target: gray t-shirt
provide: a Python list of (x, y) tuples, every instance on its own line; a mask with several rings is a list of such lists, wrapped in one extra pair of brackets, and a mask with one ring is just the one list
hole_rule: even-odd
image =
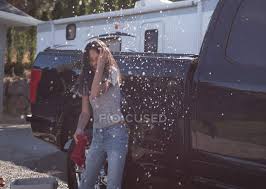
[(102, 128), (110, 126), (120, 122), (123, 122), (124, 120), (123, 114), (121, 112), (121, 94), (118, 77), (119, 71), (117, 68), (112, 67), (109, 75), (107, 79), (107, 81), (111, 84), (107, 91), (99, 96), (92, 99), (91, 96), (89, 99), (92, 106), (93, 114), (93, 127), (98, 128)]

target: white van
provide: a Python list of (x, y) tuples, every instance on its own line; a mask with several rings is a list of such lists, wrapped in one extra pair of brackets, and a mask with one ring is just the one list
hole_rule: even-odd
[(50, 21), (39, 24), (37, 28), (37, 53), (47, 48), (56, 48), (64, 50), (69, 49), (84, 49), (88, 42), (96, 38), (98, 38), (106, 42), (114, 52), (120, 52), (145, 52), (198, 54), (200, 49), (203, 38), (213, 12), (217, 4), (218, 0), (188, 0), (173, 2), (166, 0), (141, 0), (136, 2), (135, 7), (131, 9), (88, 15), (67, 18)]

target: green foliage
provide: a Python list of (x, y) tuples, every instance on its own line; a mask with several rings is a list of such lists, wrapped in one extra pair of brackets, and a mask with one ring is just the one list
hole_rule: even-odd
[[(44, 21), (70, 17), (97, 13), (117, 10), (129, 8), (133, 7), (136, 1), (137, 0), (69, 0), (65, 1), (59, 0), (7, 0), (7, 2), (20, 9), (30, 15), (36, 18)], [(21, 30), (21, 28), (10, 28), (7, 33), (8, 49), (6, 69), (6, 72), (9, 73), (12, 66), (11, 62), (14, 58), (14, 50), (16, 53), (16, 68), (13, 69), (19, 74), (21, 74), (20, 70), (22, 69), (22, 61), (25, 53), (29, 53), (29, 59), (31, 64), (34, 60), (35, 56), (36, 38), (36, 28), (32, 27), (30, 28), (26, 28)]]

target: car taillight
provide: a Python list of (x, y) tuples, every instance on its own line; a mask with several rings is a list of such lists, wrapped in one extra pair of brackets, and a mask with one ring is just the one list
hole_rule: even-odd
[(31, 103), (35, 103), (36, 102), (37, 92), (38, 86), (41, 79), (42, 71), (38, 69), (32, 69), (31, 72), (30, 88), (30, 101)]

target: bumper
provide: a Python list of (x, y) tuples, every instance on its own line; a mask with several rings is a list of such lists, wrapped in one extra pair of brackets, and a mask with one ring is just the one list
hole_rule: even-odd
[(52, 124), (56, 122), (55, 118), (44, 117), (36, 116), (31, 115), (33, 114), (29, 114), (25, 116), (27, 117), (25, 118), (27, 122), (36, 122), (34, 121), (38, 122), (38, 121), (42, 122), (46, 121), (44, 122), (50, 122)]
[(27, 122), (30, 122), (31, 126), (32, 133), (34, 137), (38, 138), (46, 142), (52, 143), (52, 144), (56, 145), (57, 143), (55, 125), (56, 127), (56, 121), (54, 118), (35, 116), (30, 114), (25, 116), (27, 117), (25, 118)]

